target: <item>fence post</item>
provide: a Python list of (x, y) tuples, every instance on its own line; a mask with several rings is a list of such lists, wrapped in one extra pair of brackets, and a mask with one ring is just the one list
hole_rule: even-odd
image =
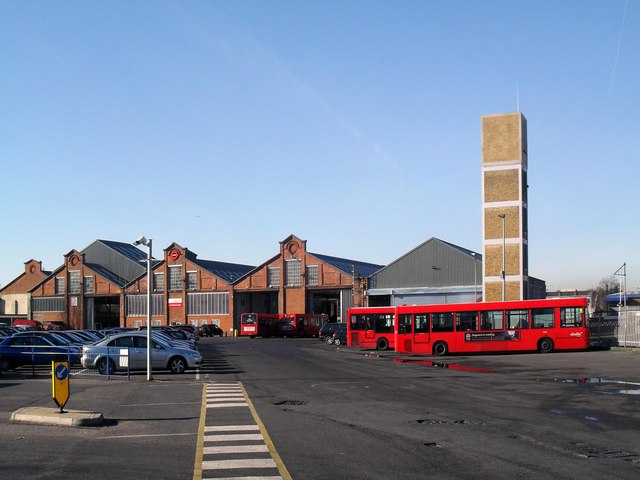
[(106, 374), (107, 380), (110, 380), (110, 347), (107, 347), (107, 351), (106, 370)]

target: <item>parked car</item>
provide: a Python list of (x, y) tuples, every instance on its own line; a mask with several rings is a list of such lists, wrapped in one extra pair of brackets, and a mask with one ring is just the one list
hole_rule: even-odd
[(200, 327), (199, 331), (199, 335), (205, 337), (209, 337), (218, 336), (222, 337), (224, 334), (223, 330), (217, 325), (213, 324), (205, 324)]
[(81, 351), (79, 347), (57, 343), (51, 338), (44, 335), (33, 335), (17, 334), (14, 336), (5, 338), (0, 341), (0, 370), (7, 370), (16, 368), (25, 365), (51, 365), (51, 361), (69, 361), (71, 365), (80, 363), (80, 357)]
[(338, 328), (342, 328), (341, 325), (346, 329), (346, 323), (331, 322), (326, 324), (319, 330), (319, 339), (329, 344), (333, 343), (333, 334)]
[[(169, 345), (173, 347), (180, 348), (188, 348), (196, 351), (196, 343), (194, 339), (184, 339), (176, 338), (168, 333), (165, 329), (167, 327), (152, 327), (152, 338), (160, 340)], [(137, 328), (136, 332), (140, 332), (146, 336), (146, 326)]]
[(40, 322), (35, 320), (17, 319), (12, 323), (14, 327), (25, 329), (42, 330), (44, 329), (43, 324)]
[[(147, 366), (147, 343), (146, 332), (127, 332), (110, 336), (93, 345), (83, 346), (81, 362), (84, 368), (96, 369), (102, 374), (122, 369), (123, 365), (118, 360), (121, 349), (128, 349), (128, 369), (133, 370), (145, 370)], [(175, 348), (153, 335), (152, 342), (151, 362), (153, 369), (167, 369), (174, 373), (182, 373), (188, 368), (196, 368), (202, 365), (203, 357), (199, 352), (186, 348)]]
[(327, 343), (330, 344), (332, 343), (337, 346), (346, 345), (347, 341), (347, 327), (346, 323), (338, 324), (338, 328), (334, 332), (331, 337), (332, 341), (330, 343), (327, 339)]
[(199, 329), (195, 326), (190, 324), (184, 325), (177, 325), (173, 324), (175, 325), (171, 325), (171, 328), (178, 329), (184, 331), (187, 335), (192, 336), (197, 339), (199, 331)]
[(45, 329), (48, 330), (67, 330), (69, 329), (68, 325), (64, 322), (60, 321), (50, 321), (52, 322), (47, 322), (45, 325)]

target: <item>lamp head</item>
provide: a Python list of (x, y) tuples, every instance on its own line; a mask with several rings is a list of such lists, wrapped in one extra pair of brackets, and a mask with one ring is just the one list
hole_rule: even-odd
[(145, 245), (147, 244), (147, 238), (146, 240), (145, 236), (141, 236), (133, 242), (133, 245), (137, 246), (142, 244)]

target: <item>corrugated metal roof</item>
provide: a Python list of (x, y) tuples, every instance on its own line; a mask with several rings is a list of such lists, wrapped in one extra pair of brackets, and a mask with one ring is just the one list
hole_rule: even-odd
[(351, 274), (355, 273), (356, 276), (363, 277), (367, 277), (385, 267), (382, 265), (373, 264), (354, 260), (335, 257), (309, 252), (309, 254), (314, 256), (320, 260), (327, 263), (340, 270), (346, 273)]
[(481, 282), (482, 268), (482, 255), (472, 251), (432, 237), (392, 262), (381, 270), (372, 275), (370, 287), (374, 289), (385, 288), (438, 287), (469, 285), (473, 285)]
[(147, 254), (132, 244), (128, 243), (112, 241), (108, 240), (99, 240), (101, 239), (95, 241), (102, 243), (111, 249), (119, 253), (127, 258), (132, 261), (138, 263), (147, 259)]
[(86, 266), (109, 281), (119, 286), (120, 287), (124, 287), (128, 282), (127, 280), (110, 271), (102, 266), (97, 264), (91, 263), (85, 263)]
[(128, 243), (119, 242), (107, 240), (96, 240), (82, 251), (85, 263), (100, 266), (106, 274), (108, 271), (112, 278), (118, 278), (123, 279), (128, 283), (137, 278), (146, 272), (146, 265), (147, 253)]
[(202, 268), (214, 274), (229, 283), (231, 283), (253, 270), (256, 267), (245, 265), (228, 263), (224, 262), (206, 260), (202, 260), (195, 258), (193, 261)]

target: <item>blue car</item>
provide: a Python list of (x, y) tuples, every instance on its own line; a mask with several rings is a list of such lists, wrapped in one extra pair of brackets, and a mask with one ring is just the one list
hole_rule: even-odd
[(60, 343), (55, 342), (52, 338), (36, 335), (22, 335), (5, 338), (0, 341), (0, 370), (8, 370), (17, 368), (26, 365), (51, 365), (51, 361), (69, 361), (70, 365), (79, 364), (81, 356), (81, 348)]

